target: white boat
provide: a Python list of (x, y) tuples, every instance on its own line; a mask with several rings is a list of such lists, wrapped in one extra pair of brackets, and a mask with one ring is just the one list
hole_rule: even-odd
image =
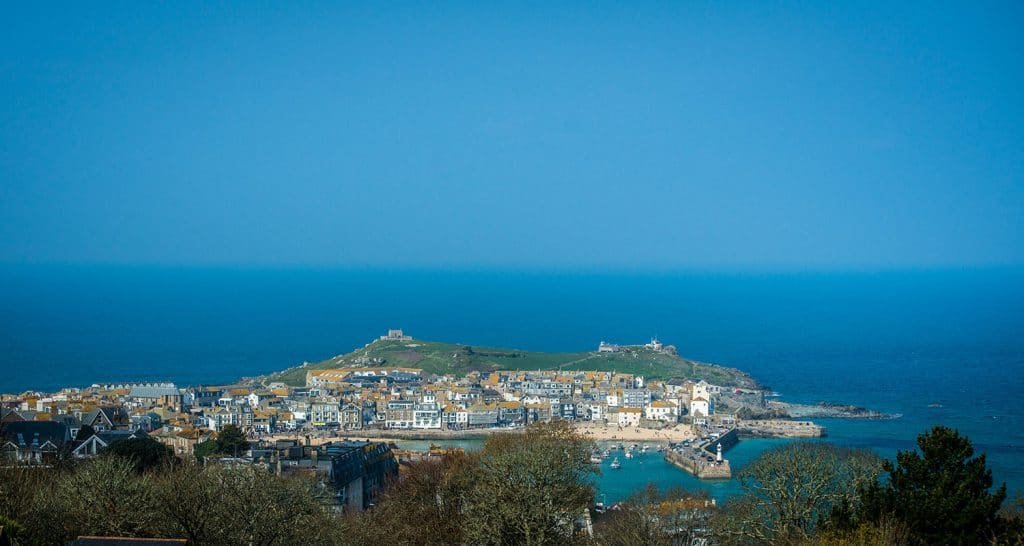
[(611, 470), (612, 469), (619, 469), (621, 468), (621, 464), (618, 459), (618, 457), (614, 458), (610, 465)]
[(629, 459), (633, 458), (633, 453), (631, 450), (627, 450), (625, 453), (625, 458)]
[(590, 457), (590, 463), (599, 465), (602, 461), (601, 457), (595, 454)]

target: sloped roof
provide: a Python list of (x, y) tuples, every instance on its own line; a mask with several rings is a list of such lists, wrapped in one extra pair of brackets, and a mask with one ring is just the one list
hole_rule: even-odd
[(19, 445), (29, 445), (33, 443), (38, 435), (38, 444), (41, 445), (49, 441), (59, 446), (70, 439), (68, 428), (62, 423), (51, 421), (19, 421), (6, 424), (3, 429), (4, 439)]
[(176, 396), (181, 394), (181, 391), (172, 385), (137, 385), (132, 387), (129, 396), (140, 398), (158, 398), (164, 396)]

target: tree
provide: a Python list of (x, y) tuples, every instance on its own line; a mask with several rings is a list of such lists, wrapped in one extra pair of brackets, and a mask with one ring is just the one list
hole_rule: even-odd
[(249, 448), (249, 443), (244, 434), (238, 426), (234, 425), (227, 425), (219, 433), (217, 439), (217, 452), (221, 454), (236, 457), (243, 455)]
[(195, 444), (194, 448), (194, 455), (196, 458), (201, 460), (217, 453), (218, 448), (217, 441), (213, 439), (211, 439)]
[(95, 429), (90, 425), (86, 424), (81, 427), (78, 431), (75, 438), (76, 441), (84, 441), (86, 440), (95, 434)]
[(328, 498), (313, 480), (304, 478), (282, 478), (250, 466), (231, 468), (213, 464), (205, 466), (189, 462), (173, 467), (163, 467), (163, 471), (151, 476), (159, 518), (157, 526), (163, 536), (184, 536), (193, 544), (247, 544), (251, 545), (332, 544), (339, 542), (337, 521), (328, 514), (326, 507)]
[(860, 511), (863, 520), (876, 522), (890, 515), (905, 523), (912, 537), (926, 544), (974, 544), (992, 541), (999, 531), (998, 511), (1006, 495), (1005, 483), (991, 493), (993, 479), (984, 454), (975, 456), (973, 446), (969, 439), (949, 427), (937, 426), (917, 437), (919, 451), (902, 451), (897, 454), (896, 463), (886, 461), (884, 467), (889, 479), (885, 485), (874, 483), (865, 489), (865, 501)]
[(63, 523), (67, 539), (82, 535), (152, 537), (157, 519), (154, 491), (148, 476), (138, 474), (133, 461), (120, 457), (98, 457), (59, 480), (56, 493), (57, 504), (61, 514), (59, 521)]
[(354, 544), (398, 544), (437, 545), (462, 544), (465, 524), (462, 507), (462, 499), (471, 486), (470, 479), (476, 464), (476, 457), (461, 454), (445, 455), (440, 461), (422, 461), (413, 463), (403, 468), (402, 479), (391, 484), (378, 499), (377, 504), (373, 509), (349, 520), (348, 536)]
[(630, 546), (638, 544), (657, 546), (670, 546), (674, 544), (699, 544), (706, 534), (707, 521), (714, 508), (706, 491), (690, 492), (680, 488), (671, 488), (665, 491), (661, 491), (653, 484), (633, 495), (620, 505), (619, 509), (608, 511), (595, 522), (595, 536), (599, 544), (610, 546)]
[(122, 439), (115, 441), (100, 452), (101, 456), (118, 457), (131, 462), (137, 472), (144, 472), (174, 461), (175, 457), (171, 448), (150, 437)]
[(19, 537), (23, 530), (23, 528), (16, 522), (1, 515), (0, 516), (0, 546), (19, 546), (20, 544)]
[(881, 471), (881, 459), (867, 451), (843, 449), (825, 443), (809, 442), (796, 442), (765, 452), (739, 474), (739, 482), (746, 493), (728, 503), (714, 523), (721, 542), (741, 543), (804, 540), (813, 535), (821, 523), (837, 510), (847, 511), (859, 505), (859, 490), (876, 481)]
[(574, 542), (574, 523), (586, 513), (593, 498), (594, 489), (591, 478), (595, 470), (588, 460), (594, 444), (574, 432), (568, 423), (557, 421), (551, 423), (531, 425), (524, 433), (494, 434), (487, 439), (478, 457), (476, 468), (472, 469), (470, 485), (463, 498), (463, 515), (467, 524), (464, 529), (464, 542), (476, 544), (562, 544)]

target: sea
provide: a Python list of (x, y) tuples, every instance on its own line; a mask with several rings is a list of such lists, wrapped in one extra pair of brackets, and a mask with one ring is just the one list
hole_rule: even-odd
[[(830, 443), (873, 450), (886, 458), (915, 447), (915, 437), (937, 423), (957, 428), (985, 455), (997, 483), (1007, 483), (1011, 498), (1024, 492), (1024, 269), (1006, 268), (838, 272), (654, 272), (412, 270), (0, 265), (0, 393), (135, 381), (172, 381), (180, 385), (223, 383), (349, 352), (395, 327), (417, 338), (539, 351), (593, 350), (601, 340), (620, 344), (645, 343), (653, 337), (676, 346), (682, 356), (743, 369), (788, 401), (855, 404), (899, 416), (888, 420), (823, 420)], [(653, 452), (612, 471), (605, 465), (596, 481), (605, 502), (619, 501), (647, 482), (707, 490), (720, 501), (740, 492), (738, 481), (702, 482), (666, 464)], [(727, 452), (735, 473), (781, 440), (744, 440)]]

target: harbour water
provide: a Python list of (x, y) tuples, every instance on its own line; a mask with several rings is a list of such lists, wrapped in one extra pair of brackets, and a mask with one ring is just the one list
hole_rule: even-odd
[[(1019, 270), (933, 271), (872, 273), (725, 274), (695, 273), (661, 274), (200, 269), (141, 267), (0, 267), (0, 392), (136, 380), (167, 380), (185, 384), (225, 382), (347, 352), (394, 327), (420, 338), (533, 350), (588, 350), (602, 340), (618, 343), (645, 342), (653, 335), (677, 346), (686, 357), (742, 368), (792, 402), (846, 402), (902, 416), (884, 421), (825, 421), (829, 443), (872, 449), (887, 457), (914, 446), (914, 437), (934, 424), (951, 425), (970, 437), (987, 456), (997, 482), (1007, 482), (1012, 494), (1024, 491), (1024, 358), (1024, 272)], [(598, 483), (609, 501), (622, 497), (645, 481), (710, 489), (720, 499), (735, 491), (735, 482), (700, 482), (649, 454), (645, 459), (623, 462), (623, 470), (603, 472)], [(728, 452), (735, 472), (776, 441), (747, 439)]]

